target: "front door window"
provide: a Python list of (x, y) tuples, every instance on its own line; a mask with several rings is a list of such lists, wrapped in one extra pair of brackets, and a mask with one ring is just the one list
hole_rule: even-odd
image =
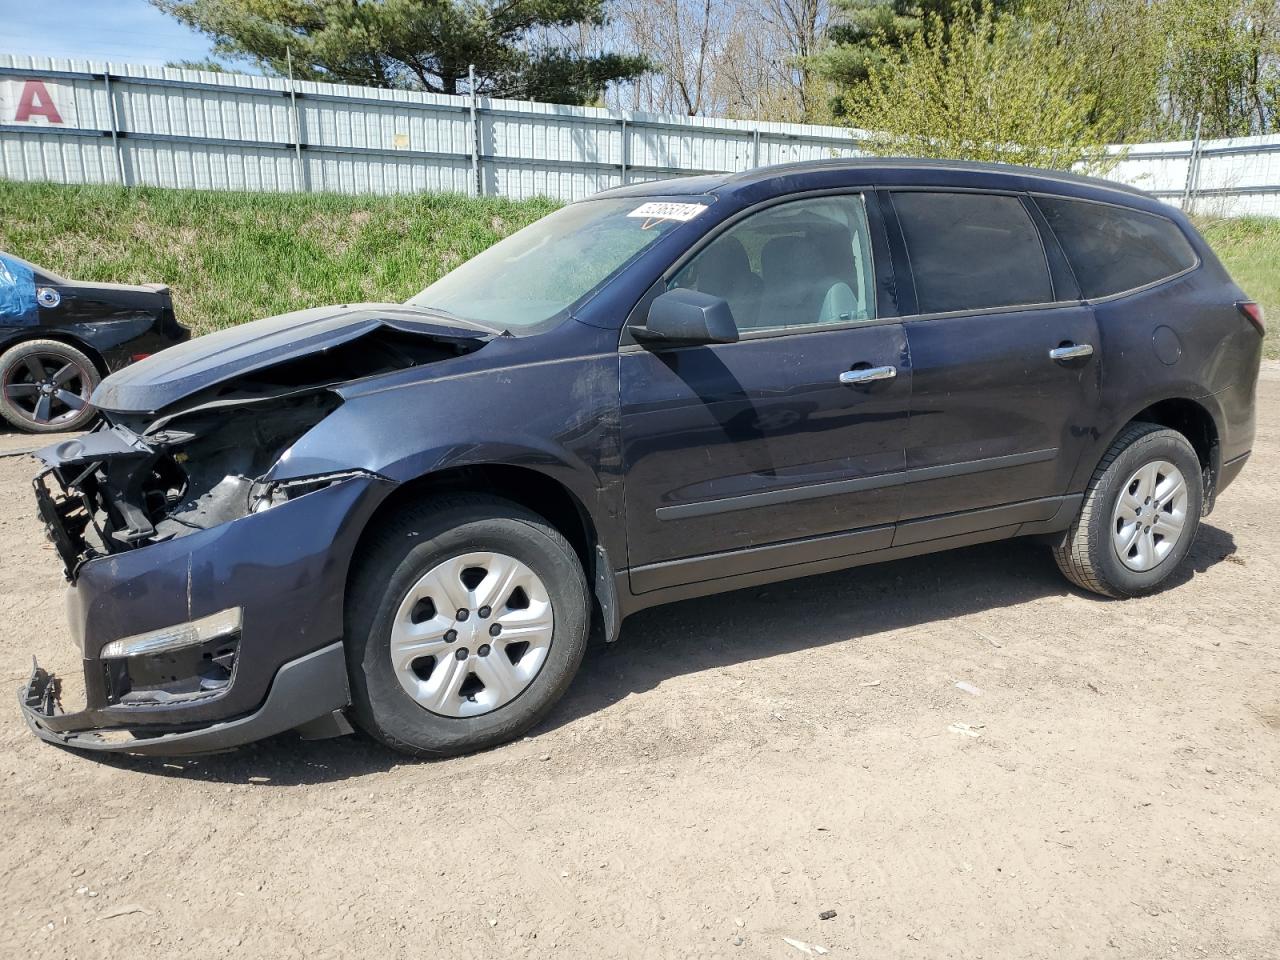
[(672, 278), (668, 288), (694, 289), (727, 300), (741, 332), (855, 322), (874, 318), (876, 311), (871, 246), (864, 203), (860, 196), (830, 196), (782, 203), (754, 214), (719, 235)]

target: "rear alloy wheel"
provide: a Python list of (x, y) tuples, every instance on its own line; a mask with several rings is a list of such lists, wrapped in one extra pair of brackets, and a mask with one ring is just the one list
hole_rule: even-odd
[(1195, 451), (1181, 433), (1152, 424), (1135, 422), (1126, 429), (1107, 452), (1089, 484), (1080, 514), (1054, 553), (1063, 574), (1080, 587), (1105, 596), (1120, 598), (1137, 596), (1153, 591), (1173, 572), (1189, 550), (1196, 535), (1203, 506), (1201, 465)]
[(422, 757), (450, 756), (491, 746), (516, 738), (544, 717), (570, 684), (586, 648), (589, 606), (586, 582), (576, 552), (558, 531), (539, 516), (511, 502), (492, 496), (460, 495), (439, 498), (407, 509), (384, 522), (363, 541), (348, 595), (345, 638), (355, 719), (365, 731), (395, 749)]
[(96, 413), (89, 399), (100, 380), (98, 370), (88, 356), (68, 344), (51, 340), (35, 340), (17, 344), (0, 355), (0, 416), (20, 430), (31, 433), (48, 433), (83, 429), (95, 419)]

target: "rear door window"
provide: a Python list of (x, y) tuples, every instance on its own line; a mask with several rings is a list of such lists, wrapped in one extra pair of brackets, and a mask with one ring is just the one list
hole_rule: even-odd
[(1039, 232), (1019, 198), (1005, 195), (915, 191), (894, 193), (893, 202), (910, 257), (920, 313), (932, 313), (1045, 303), (1055, 299)]
[(1106, 297), (1142, 287), (1185, 271), (1196, 264), (1197, 258), (1185, 236), (1173, 221), (1158, 215), (1103, 203), (1040, 196), (1035, 198), (1071, 263), (1084, 297), (1091, 299)]

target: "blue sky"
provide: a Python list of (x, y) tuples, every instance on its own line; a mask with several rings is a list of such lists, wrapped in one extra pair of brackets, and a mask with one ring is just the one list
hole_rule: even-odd
[(0, 53), (47, 55), (150, 64), (163, 64), (170, 61), (206, 59), (210, 54), (210, 40), (163, 14), (144, 0), (0, 0)]

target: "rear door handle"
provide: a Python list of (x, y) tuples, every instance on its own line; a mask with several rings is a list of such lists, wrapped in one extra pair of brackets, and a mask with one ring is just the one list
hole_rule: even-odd
[(843, 372), (839, 375), (839, 383), (843, 385), (856, 385), (895, 378), (897, 371), (895, 366), (878, 366), (851, 370)]
[(1088, 344), (1066, 344), (1049, 350), (1049, 357), (1055, 361), (1074, 359), (1092, 356), (1094, 350), (1093, 346)]

